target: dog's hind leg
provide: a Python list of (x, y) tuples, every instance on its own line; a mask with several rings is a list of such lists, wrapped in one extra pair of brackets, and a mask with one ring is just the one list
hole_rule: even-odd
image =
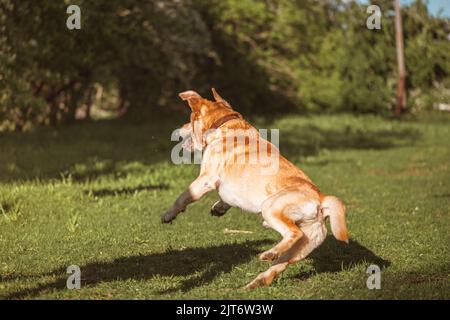
[(325, 226), (323, 220), (303, 227), (302, 229), (305, 235), (292, 245), (290, 249), (283, 254), (278, 260), (276, 260), (268, 270), (259, 274), (256, 278), (245, 287), (247, 289), (253, 289), (262, 286), (268, 286), (273, 280), (273, 279), (286, 269), (289, 265), (297, 262), (303, 259), (322, 243), (326, 237), (327, 231)]
[(254, 289), (261, 286), (268, 286), (273, 280), (273, 279), (286, 269), (289, 264), (289, 262), (281, 262), (283, 263), (278, 263), (273, 265), (266, 271), (259, 274), (255, 279), (245, 286), (245, 289)]
[(299, 224), (311, 224), (318, 219), (320, 201), (315, 198), (313, 194), (305, 192), (300, 192), (294, 189), (289, 189), (276, 194), (269, 198), (263, 203), (262, 210), (262, 215), (267, 225), (280, 233), (283, 238), (276, 246), (260, 255), (260, 260), (275, 260), (285, 252), (304, 235), (303, 228), (299, 229)]
[(226, 203), (222, 200), (220, 200), (213, 204), (213, 205), (210, 212), (211, 214), (211, 215), (219, 217), (224, 215), (231, 207), (230, 205)]
[(244, 287), (247, 289), (254, 289), (261, 286), (265, 286), (270, 285), (273, 280), (288, 267), (288, 265), (296, 262), (301, 259), (297, 259), (298, 253), (304, 245), (305, 241), (301, 237), (297, 242), (293, 244), (291, 248), (280, 257), (279, 259), (275, 261), (269, 269), (261, 273), (251, 282)]
[(302, 232), (292, 219), (291, 219), (284, 214), (283, 209), (281, 209), (277, 206), (273, 206), (275, 207), (263, 208), (262, 215), (266, 223), (272, 228), (281, 234), (283, 238), (276, 246), (271, 249), (264, 252), (260, 255), (260, 260), (266, 261), (270, 261), (275, 260), (279, 257), (285, 252), (291, 248), (291, 246), (301, 238), (303, 234)]

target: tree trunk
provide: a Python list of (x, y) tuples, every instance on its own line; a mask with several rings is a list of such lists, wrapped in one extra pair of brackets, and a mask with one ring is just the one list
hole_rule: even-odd
[(92, 98), (94, 91), (94, 87), (92, 84), (89, 88), (88, 93), (86, 105), (86, 111), (85, 118), (86, 120), (90, 120), (91, 116), (91, 111), (93, 100), (92, 102), (93, 98)]
[(52, 126), (56, 126), (58, 123), (59, 106), (58, 108), (60, 94), (67, 90), (71, 89), (75, 84), (76, 82), (75, 80), (71, 80), (68, 84), (64, 85), (60, 88), (58, 90), (50, 88), (50, 93), (44, 97), (47, 103), (50, 107), (48, 118), (49, 120), (49, 124)]
[(404, 57), (404, 46), (403, 39), (402, 20), (399, 0), (395, 0), (395, 19), (396, 41), (396, 46), (398, 67), (399, 79), (397, 90), (397, 94), (395, 114), (400, 115), (404, 110), (407, 102), (406, 97), (406, 73)]
[(50, 105), (50, 109), (48, 117), (49, 123), (49, 125), (55, 127), (58, 123), (58, 104), (55, 96), (50, 102), (49, 100)]

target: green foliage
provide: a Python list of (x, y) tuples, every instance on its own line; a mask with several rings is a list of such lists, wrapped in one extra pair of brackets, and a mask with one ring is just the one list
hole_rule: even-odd
[[(382, 30), (370, 30), (366, 28), (367, 14), (364, 7), (352, 2), (346, 3), (339, 1), (267, 1), (247, 0), (233, 1), (207, 2), (214, 30), (221, 35), (227, 35), (232, 40), (235, 51), (240, 50), (247, 67), (239, 65), (239, 78), (228, 75), (226, 70), (236, 70), (231, 63), (223, 63), (227, 79), (220, 79), (226, 89), (233, 86), (232, 81), (237, 81), (235, 96), (239, 99), (245, 89), (245, 95), (251, 97), (251, 101), (238, 105), (251, 111), (260, 110), (264, 100), (272, 112), (279, 111), (286, 99), (299, 110), (323, 111), (321, 110), (384, 113), (389, 111), (394, 103), (397, 78), (393, 9), (391, 1), (374, 1), (382, 10)], [(449, 43), (446, 35), (449, 31), (449, 19), (431, 17), (422, 2), (418, 1), (408, 7), (404, 7), (406, 56), (408, 71), (410, 75), (410, 91), (419, 88), (424, 92), (430, 91), (439, 83), (448, 83), (450, 71), (448, 63), (450, 56)], [(278, 103), (252, 96), (259, 88), (276, 94)], [(213, 45), (219, 57), (231, 54), (222, 41)], [(245, 72), (256, 66), (262, 75), (250, 77)], [(422, 46), (422, 52), (415, 50), (416, 46)], [(424, 59), (424, 49), (427, 53)]]
[(96, 84), (107, 90), (114, 87), (119, 93), (117, 104), (131, 104), (133, 108), (156, 107), (158, 100), (164, 98), (166, 93), (181, 90), (177, 86), (185, 87), (196, 75), (196, 63), (208, 55), (208, 38), (202, 21), (189, 3), (159, 1), (75, 1), (70, 3), (80, 5), (82, 22), (81, 30), (67, 30), (66, 25), (68, 3), (58, 1), (46, 2), (1, 0), (3, 40), (5, 44), (1, 57), (2, 73), (5, 79), (1, 104), (4, 118), (11, 119), (15, 113), (26, 114), (34, 107), (32, 101), (45, 101), (45, 108), (41, 122), (53, 123), (74, 121), (77, 107), (92, 102), (92, 92)]
[[(0, 126), (22, 130), (32, 123), (68, 123), (77, 118), (88, 118), (93, 105), (140, 117), (155, 116), (156, 111), (172, 105), (177, 93), (192, 87), (208, 95), (210, 87), (215, 86), (244, 114), (261, 114), (298, 111), (342, 111), (384, 113), (389, 111), (394, 101), (397, 77), (392, 0), (376, 1), (383, 13), (381, 30), (368, 30), (365, 24), (368, 17), (365, 6), (357, 3), (337, 0), (318, 1), (310, 0), (213, 0), (153, 1), (126, 0), (70, 1), (81, 8), (81, 30), (67, 30), (66, 25), (68, 1), (0, 0)], [(427, 108), (435, 101), (443, 102), (442, 87), (448, 89), (450, 69), (449, 19), (430, 15), (421, 0), (403, 7), (406, 63), (408, 74), (408, 88), (411, 93), (410, 108)]]

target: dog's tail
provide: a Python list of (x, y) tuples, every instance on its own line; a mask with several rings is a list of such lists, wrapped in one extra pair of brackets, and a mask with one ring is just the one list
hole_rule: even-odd
[(341, 200), (334, 196), (323, 196), (321, 203), (321, 209), (324, 217), (330, 217), (330, 223), (332, 232), (335, 238), (339, 240), (343, 241), (347, 243), (349, 238), (348, 233), (345, 216), (345, 207)]

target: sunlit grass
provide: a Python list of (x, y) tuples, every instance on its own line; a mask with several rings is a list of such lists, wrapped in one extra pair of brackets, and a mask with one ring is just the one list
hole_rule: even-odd
[[(79, 124), (60, 130), (43, 129), (23, 134), (4, 134), (0, 139), (0, 298), (89, 298), (100, 299), (129, 298), (163, 299), (170, 298), (267, 298), (271, 299), (350, 298), (362, 299), (383, 298), (449, 298), (449, 272), (450, 142), (450, 116), (440, 114), (402, 122), (370, 116), (337, 116), (289, 117), (278, 119), (266, 126), (280, 129), (280, 146), (282, 153), (302, 168), (325, 193), (339, 196), (347, 204), (349, 228), (352, 240), (349, 245), (339, 243), (331, 237), (306, 260), (292, 266), (270, 287), (248, 292), (241, 288), (269, 266), (257, 260), (258, 253), (277, 243), (280, 235), (262, 227), (260, 217), (234, 209), (221, 218), (211, 217), (208, 210), (218, 195), (211, 194), (190, 207), (172, 225), (161, 225), (160, 216), (196, 175), (199, 167), (192, 165), (173, 165), (170, 161), (170, 132), (182, 123), (177, 121), (134, 125), (115, 121)], [(82, 285), (80, 290), (66, 290), (66, 267), (74, 264), (81, 267)], [(382, 267), (382, 289), (368, 291), (366, 269), (371, 263)], [(247, 230), (252, 233), (226, 233), (225, 229)]]

